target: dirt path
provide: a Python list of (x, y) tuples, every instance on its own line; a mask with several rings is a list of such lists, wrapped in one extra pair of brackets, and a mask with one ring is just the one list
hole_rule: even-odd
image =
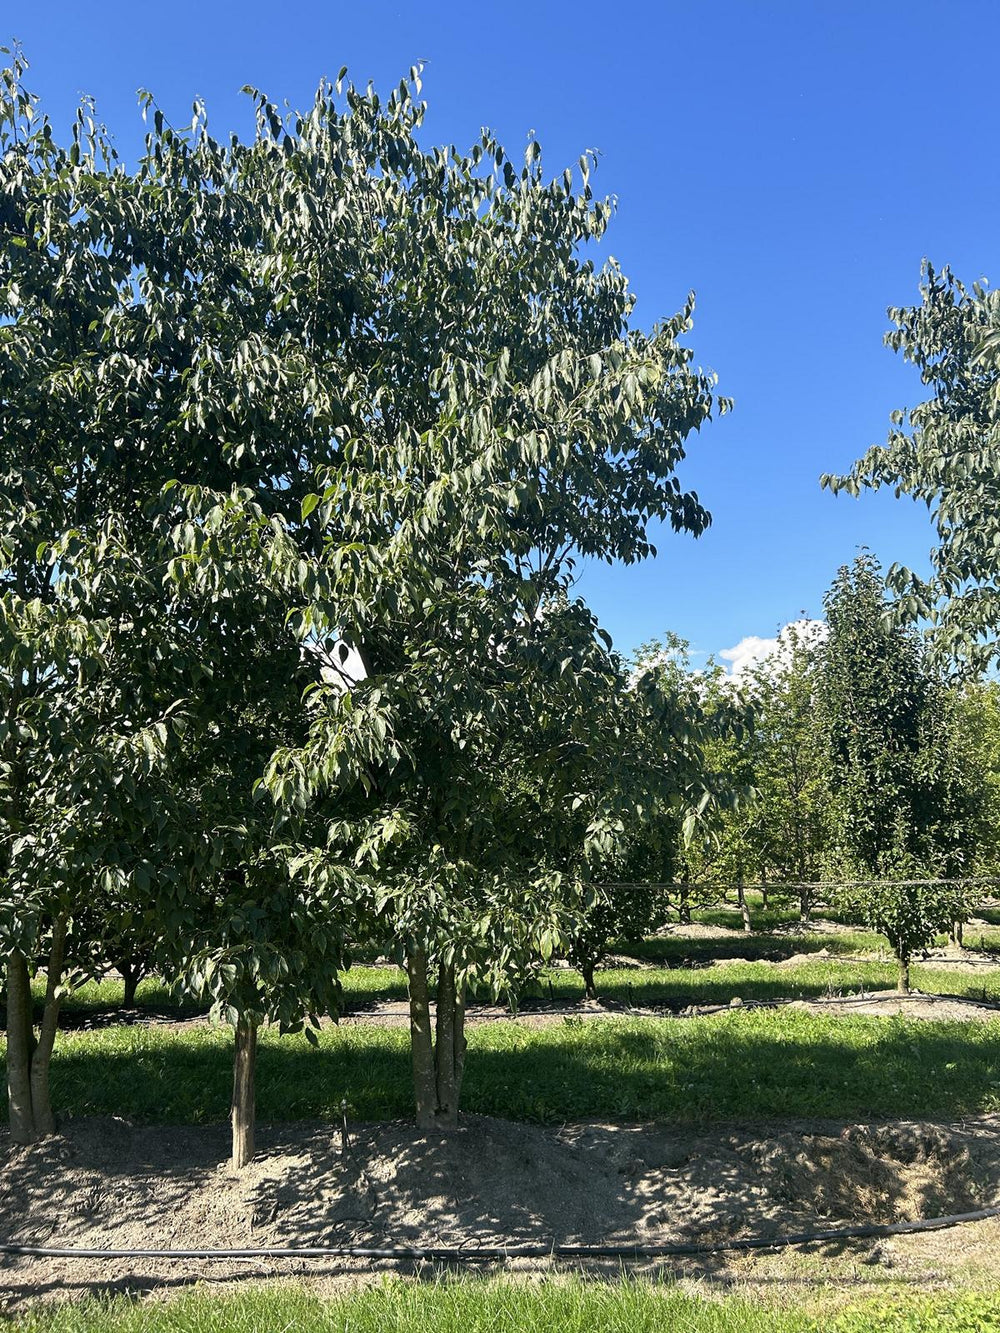
[[(1000, 1202), (1000, 1117), (981, 1117), (958, 1124), (801, 1121), (714, 1127), (710, 1130), (590, 1123), (550, 1129), (470, 1116), (453, 1135), (426, 1135), (403, 1123), (356, 1126), (347, 1155), (330, 1125), (292, 1124), (262, 1129), (259, 1157), (238, 1177), (224, 1164), (228, 1140), (224, 1127), (136, 1128), (112, 1118), (70, 1121), (65, 1135), (30, 1149), (15, 1149), (0, 1136), (0, 1238), (24, 1243), (88, 1247), (226, 1247), (336, 1243), (405, 1245), (549, 1241), (620, 1244), (765, 1235), (861, 1221), (891, 1221), (972, 1210)], [(163, 1289), (206, 1277), (215, 1282), (262, 1275), (307, 1274), (319, 1281), (364, 1281), (375, 1267), (367, 1261), (193, 1262), (0, 1259), (0, 1299), (13, 1308), (40, 1297), (69, 1298), (96, 1291)], [(823, 1248), (831, 1260), (884, 1265), (893, 1254), (929, 1269), (965, 1264), (974, 1233), (996, 1241), (1000, 1231), (987, 1223), (961, 1231)], [(772, 1267), (794, 1273), (795, 1255), (724, 1257), (669, 1264), (670, 1271), (708, 1273), (729, 1281)]]

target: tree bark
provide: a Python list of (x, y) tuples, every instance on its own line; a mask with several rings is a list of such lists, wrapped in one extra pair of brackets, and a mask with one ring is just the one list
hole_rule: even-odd
[(904, 995), (908, 995), (910, 991), (910, 960), (909, 955), (897, 955), (898, 972), (897, 987), (897, 993)]
[(437, 1102), (433, 1043), (427, 975), (427, 956), (425, 950), (415, 949), (407, 953), (407, 965), (409, 1000), (411, 1048), (417, 1127), (423, 1129), (434, 1128)]
[(49, 1078), (51, 1057), (57, 1032), (61, 998), (56, 993), (61, 982), (64, 963), (67, 926), (66, 915), (60, 914), (53, 924), (51, 949), (47, 969), (46, 993), (40, 1030), (36, 1039), (33, 1021), (33, 1006), (27, 961), (22, 952), (16, 949), (9, 954), (7, 964), (8, 999), (7, 1056), (7, 1073), (10, 1127), (13, 1142), (26, 1145), (55, 1132), (55, 1121), (51, 1105)]
[(743, 929), (744, 933), (748, 934), (752, 933), (752, 926), (743, 881), (739, 880), (737, 885), (738, 901), (743, 921)]
[(691, 922), (691, 916), (689, 894), (689, 888), (687, 882), (682, 882), (679, 891), (678, 916), (680, 924), (689, 925)]
[(596, 987), (594, 975), (595, 969), (593, 963), (589, 962), (580, 966), (580, 971), (585, 984), (585, 994), (586, 998), (591, 1000), (596, 999)]
[(806, 888), (800, 889), (800, 923), (809, 923), (811, 918), (811, 897), (810, 890)]
[(11, 1139), (18, 1144), (29, 1144), (35, 1141), (36, 1135), (31, 1093), (31, 1064), (34, 1042), (30, 985), (26, 960), (20, 950), (13, 950), (7, 959), (7, 1077)]
[(960, 921), (954, 921), (952, 924), (951, 937), (952, 943), (959, 947), (963, 947), (964, 937), (964, 923)]
[(456, 1034), (457, 1002), (454, 967), (441, 964), (439, 968), (436, 1009), (436, 1028), (434, 1057), (437, 1100), (435, 1124), (440, 1128), (451, 1129), (457, 1127), (458, 1107), (456, 1084)]
[(56, 993), (61, 982), (64, 963), (67, 931), (67, 916), (60, 913), (53, 926), (52, 943), (48, 961), (45, 1003), (38, 1041), (31, 1060), (31, 1097), (36, 1136), (44, 1136), (55, 1132), (55, 1121), (51, 1106), (49, 1074), (52, 1053), (57, 1032), (61, 998)]
[(456, 987), (455, 1010), (455, 1099), (456, 1113), (460, 1105), (461, 1094), (467, 1044), (465, 1036), (465, 1018), (466, 1004), (465, 987)]
[(127, 964), (119, 964), (124, 983), (124, 991), (122, 1007), (127, 1010), (135, 1007), (137, 987), (144, 975), (143, 969), (139, 965)]
[(237, 1022), (234, 1039), (233, 1089), (231, 1111), (232, 1137), (232, 1164), (235, 1170), (241, 1170), (252, 1160), (255, 1150), (255, 1066), (257, 1039), (257, 1024), (241, 1016)]

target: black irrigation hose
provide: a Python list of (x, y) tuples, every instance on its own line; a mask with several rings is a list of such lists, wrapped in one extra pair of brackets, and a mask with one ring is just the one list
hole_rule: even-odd
[(343, 1245), (290, 1247), (257, 1247), (237, 1249), (96, 1249), (0, 1244), (0, 1254), (43, 1258), (152, 1259), (289, 1259), (342, 1257), (404, 1261), (421, 1260), (472, 1261), (529, 1258), (587, 1259), (592, 1258), (652, 1258), (778, 1248), (859, 1238), (875, 1238), (949, 1228), (953, 1226), (1000, 1216), (1000, 1205), (985, 1209), (935, 1218), (884, 1224), (861, 1224), (824, 1231), (792, 1233), (781, 1237), (750, 1237), (714, 1242), (679, 1242), (668, 1244), (603, 1245), (546, 1244), (477, 1245), (379, 1248)]

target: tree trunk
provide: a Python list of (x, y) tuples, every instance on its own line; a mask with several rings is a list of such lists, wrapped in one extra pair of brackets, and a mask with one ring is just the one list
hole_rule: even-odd
[(435, 1123), (439, 1128), (450, 1129), (457, 1127), (458, 1117), (458, 1094), (456, 1074), (456, 1059), (459, 1043), (457, 1004), (454, 967), (441, 964), (439, 968), (436, 1010), (436, 1028), (434, 1058), (437, 1101)]
[(744, 933), (748, 934), (752, 933), (752, 927), (749, 910), (746, 898), (743, 881), (739, 880), (737, 885), (738, 901), (743, 921), (743, 929)]
[(135, 1007), (136, 994), (138, 985), (143, 978), (143, 969), (137, 965), (127, 964), (121, 964), (120, 969), (124, 983), (124, 992), (122, 1005), (123, 1009), (131, 1009)]
[(37, 1138), (31, 1097), (31, 1063), (35, 1044), (34, 1039), (30, 985), (26, 961), (21, 951), (14, 950), (7, 958), (7, 1078), (11, 1139), (18, 1144), (30, 1144)]
[(952, 943), (959, 947), (963, 947), (964, 931), (964, 923), (960, 921), (954, 921), (952, 924), (951, 937)]
[(597, 999), (596, 987), (594, 975), (595, 968), (593, 963), (588, 961), (586, 964), (581, 964), (580, 970), (585, 986), (585, 997), (590, 1000)]
[(454, 965), (439, 965), (435, 1023), (432, 1033), (427, 974), (427, 956), (424, 950), (412, 950), (407, 956), (412, 1061), (417, 1124), (420, 1129), (452, 1129), (457, 1127), (466, 1046), (465, 1035), (465, 991), (457, 986)]
[(241, 1170), (252, 1160), (255, 1150), (255, 1064), (257, 1040), (257, 1024), (241, 1016), (237, 1022), (234, 1039), (233, 1089), (231, 1111), (232, 1137), (232, 1164), (235, 1170)]
[(466, 1000), (465, 987), (456, 987), (455, 998), (455, 1055), (454, 1059), (455, 1077), (455, 1099), (456, 1113), (460, 1104), (467, 1044), (465, 1036), (465, 1022)]
[(27, 962), (20, 950), (11, 951), (7, 964), (8, 996), (7, 1071), (10, 1129), (13, 1142), (26, 1145), (55, 1132), (55, 1121), (51, 1105), (49, 1079), (51, 1057), (57, 1032), (61, 998), (56, 993), (61, 981), (65, 957), (67, 922), (65, 915), (59, 915), (53, 924), (51, 949), (47, 969), (46, 993), (40, 1030), (36, 1039), (33, 1021), (33, 1006)]
[(686, 925), (691, 924), (691, 914), (689, 896), (689, 887), (686, 881), (680, 885), (679, 895), (678, 914), (680, 923)]
[(809, 923), (811, 918), (811, 894), (808, 888), (802, 887), (800, 890), (800, 923)]
[(31, 1095), (36, 1134), (42, 1136), (54, 1133), (56, 1128), (50, 1097), (49, 1071), (58, 1025), (61, 997), (57, 997), (56, 992), (61, 982), (64, 963), (67, 931), (67, 919), (65, 914), (60, 914), (53, 925), (52, 942), (47, 968), (46, 996), (38, 1042), (31, 1061)]
[(897, 993), (904, 995), (908, 995), (910, 991), (910, 960), (909, 955), (903, 955), (897, 954), (898, 973), (897, 986)]
[(407, 965), (409, 1001), (411, 1048), (417, 1127), (426, 1130), (434, 1127), (437, 1102), (433, 1043), (427, 975), (427, 956), (425, 950), (415, 949), (407, 953)]

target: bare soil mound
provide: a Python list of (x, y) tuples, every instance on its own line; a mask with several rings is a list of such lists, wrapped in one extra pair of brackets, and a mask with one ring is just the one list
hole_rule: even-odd
[[(25, 1150), (0, 1137), (0, 1239), (27, 1244), (95, 1248), (219, 1248), (337, 1244), (405, 1246), (540, 1242), (623, 1243), (722, 1239), (745, 1234), (770, 1235), (860, 1221), (886, 1222), (978, 1209), (1000, 1201), (1000, 1117), (983, 1117), (957, 1125), (913, 1122), (845, 1125), (825, 1121), (718, 1127), (706, 1132), (653, 1125), (582, 1124), (550, 1129), (470, 1116), (456, 1133), (428, 1135), (402, 1123), (359, 1126), (345, 1154), (333, 1127), (306, 1123), (262, 1129), (259, 1156), (240, 1176), (221, 1163), (228, 1149), (225, 1127), (133, 1127), (113, 1118), (70, 1121), (64, 1135)], [(166, 1261), (8, 1258), (0, 1262), (0, 1288), (11, 1305), (43, 1295), (176, 1284), (194, 1276), (307, 1272), (316, 1268), (300, 1261), (171, 1263)], [(352, 1260), (331, 1266), (349, 1272)]]

